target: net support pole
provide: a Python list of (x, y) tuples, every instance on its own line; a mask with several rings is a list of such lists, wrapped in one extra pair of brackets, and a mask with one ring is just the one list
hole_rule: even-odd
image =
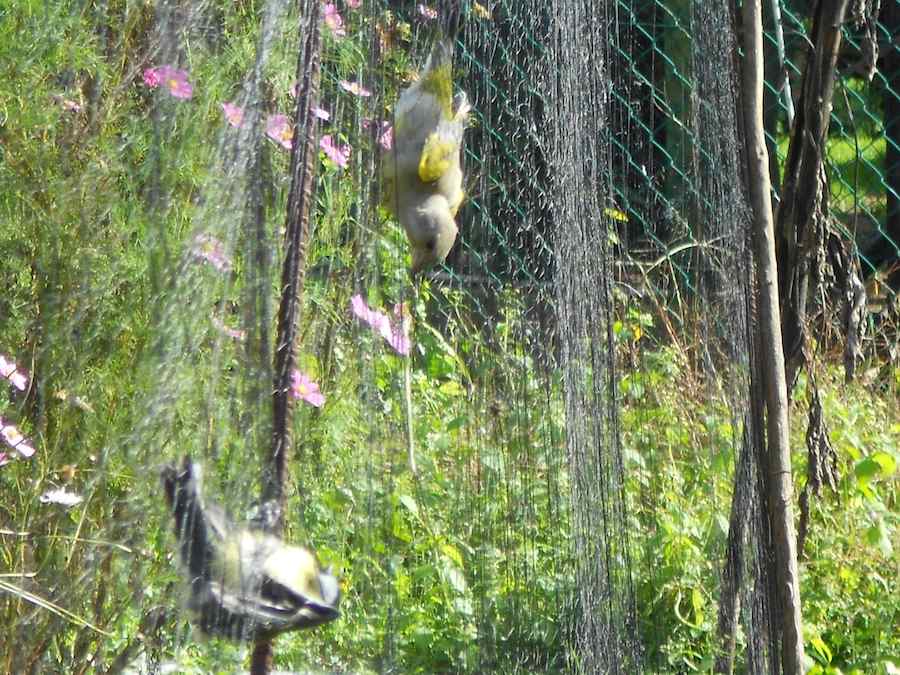
[[(310, 237), (314, 183), (318, 153), (315, 121), (312, 112), (317, 97), (321, 56), (320, 51), (319, 0), (308, 0), (301, 9), (299, 36), (302, 47), (298, 56), (296, 79), (299, 84), (293, 122), (294, 133), (291, 160), (291, 184), (286, 211), (285, 234), (285, 251), (280, 288), (280, 302), (277, 323), (273, 401), (273, 441), (271, 452), (263, 464), (263, 501), (277, 503), (279, 518), (270, 527), (276, 536), (282, 535), (288, 452), (291, 446), (290, 424), (292, 371), (294, 367), (298, 328), (308, 245)], [(273, 643), (270, 637), (259, 637), (255, 642), (251, 658), (250, 675), (266, 675), (271, 671), (273, 658)]]

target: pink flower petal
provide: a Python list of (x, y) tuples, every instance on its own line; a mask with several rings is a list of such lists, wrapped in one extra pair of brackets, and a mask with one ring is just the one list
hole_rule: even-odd
[(4, 355), (0, 354), (0, 376), (7, 377), (16, 371), (17, 367), (14, 361), (8, 359)]
[(420, 15), (426, 20), (433, 20), (437, 18), (438, 14), (436, 10), (420, 2), (417, 6), (417, 10)]
[(325, 401), (324, 395), (320, 392), (319, 385), (311, 380), (307, 375), (294, 368), (292, 375), (292, 383), (291, 392), (293, 396), (306, 402), (315, 407), (322, 407)]
[(19, 368), (15, 362), (0, 354), (0, 376), (7, 378), (14, 387), (20, 391), (26, 391), (28, 384), (28, 378), (27, 374), (23, 369)]
[(293, 134), (293, 130), (291, 122), (285, 114), (274, 114), (269, 117), (267, 121), (267, 128), (266, 132), (267, 136), (287, 150), (292, 150)]
[(356, 9), (360, 7), (361, 5), (361, 0), (346, 0), (346, 4), (348, 8), (352, 9)]
[(369, 308), (365, 301), (360, 294), (356, 294), (351, 297), (350, 305), (351, 304), (351, 312), (358, 318), (368, 323), (368, 317), (371, 310)]
[(1, 451), (0, 452), (0, 467), (1, 467), (9, 463), (10, 461), (8, 453)]
[(225, 247), (223, 243), (208, 233), (199, 233), (194, 238), (191, 252), (194, 257), (206, 262), (213, 266), (218, 272), (229, 272), (232, 268), (232, 261), (225, 251)]
[(24, 437), (14, 425), (4, 425), (0, 431), (0, 435), (2, 435), (8, 444), (12, 447), (21, 442), (24, 441)]
[(351, 297), (351, 310), (355, 316), (368, 325), (386, 341), (398, 354), (405, 356), (409, 354), (411, 347), (411, 341), (408, 334), (410, 326), (408, 313), (402, 305), (396, 305), (394, 311), (395, 318), (393, 322), (386, 314), (370, 308), (360, 294)]
[(388, 331), (390, 327), (390, 320), (386, 315), (370, 308), (359, 293), (351, 297), (351, 310), (355, 316), (367, 324), (377, 332), (383, 334), (386, 326)]
[(26, 375), (18, 371), (9, 378), (13, 386), (20, 391), (25, 391), (28, 385), (28, 381)]
[(193, 94), (193, 88), (191, 84), (185, 80), (180, 80), (172, 79), (168, 81), (169, 93), (175, 98), (184, 100), (191, 99)]
[(372, 92), (361, 85), (357, 82), (351, 82), (347, 80), (340, 80), (339, 83), (342, 88), (355, 95), (361, 97), (370, 97)]
[(342, 168), (348, 166), (351, 149), (349, 145), (338, 146), (331, 135), (324, 135), (320, 141), (320, 147), (328, 158), (338, 166)]
[(158, 68), (148, 68), (143, 71), (143, 81), (145, 85), (151, 88), (155, 88), (158, 87), (162, 80), (160, 73)]
[(191, 99), (193, 92), (193, 88), (188, 79), (188, 75), (186, 71), (169, 65), (165, 65), (146, 69), (143, 73), (143, 80), (146, 85), (152, 89), (164, 84), (169, 94), (174, 97), (180, 99)]
[(0, 419), (0, 432), (7, 444), (15, 450), (24, 458), (29, 458), (35, 454), (35, 448), (28, 443), (26, 439), (14, 425), (6, 424)]
[(326, 110), (319, 107), (313, 107), (312, 112), (315, 117), (321, 120), (326, 121), (330, 120), (330, 113)]
[(229, 125), (238, 129), (243, 124), (244, 112), (243, 108), (229, 102), (221, 103), (221, 105), (224, 115)]
[(405, 356), (409, 354), (411, 347), (411, 342), (409, 337), (401, 332), (401, 328), (397, 327), (388, 335), (383, 337), (398, 355)]
[(393, 130), (389, 121), (376, 122), (373, 120), (365, 118), (362, 122), (363, 129), (367, 129), (374, 125), (378, 126), (377, 144), (385, 150), (390, 150), (393, 143)]
[(324, 23), (331, 29), (332, 33), (335, 37), (342, 37), (346, 35), (346, 31), (343, 26), (343, 20), (334, 4), (328, 1), (322, 8)]

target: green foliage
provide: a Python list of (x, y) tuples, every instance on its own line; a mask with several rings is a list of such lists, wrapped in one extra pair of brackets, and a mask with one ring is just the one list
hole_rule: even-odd
[[(736, 451), (739, 446), (727, 401), (702, 399), (703, 387), (676, 349), (665, 348), (639, 354), (643, 362), (638, 370), (623, 377), (622, 390), (627, 402), (623, 416), (623, 424), (628, 496), (641, 556), (637, 591), (649, 663), (665, 671), (709, 670), (716, 648), (716, 598), (712, 593), (717, 588), (724, 552)], [(623, 335), (634, 335), (638, 326), (646, 325), (646, 318), (635, 314), (633, 328), (621, 331)]]
[(830, 436), (837, 452), (839, 481), (836, 494), (824, 489), (820, 497), (813, 500), (812, 532), (807, 541), (807, 562), (803, 565), (804, 613), (807, 640), (812, 643), (811, 655), (821, 667), (854, 668), (864, 672), (877, 672), (885, 660), (897, 660), (900, 644), (895, 627), (900, 617), (896, 603), (885, 602), (885, 598), (896, 596), (897, 586), (895, 545), (898, 528), (898, 494), (896, 476), (900, 419), (895, 399), (874, 397), (860, 384), (839, 385), (839, 373), (835, 373), (824, 400), (825, 418), (831, 423)]

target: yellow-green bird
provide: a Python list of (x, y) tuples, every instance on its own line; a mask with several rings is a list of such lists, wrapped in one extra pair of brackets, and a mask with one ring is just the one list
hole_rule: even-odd
[(162, 479), (167, 501), (173, 515), (181, 562), (189, 580), (190, 592), (187, 605), (192, 615), (192, 621), (203, 633), (245, 641), (297, 629), (313, 627), (337, 618), (340, 594), (338, 581), (328, 569), (322, 570), (314, 553), (305, 548), (289, 545), (259, 528), (238, 528), (218, 505), (205, 502), (202, 495), (200, 469), (186, 457), (180, 470), (172, 466), (163, 467)]
[(383, 170), (385, 206), (404, 228), (410, 242), (413, 274), (444, 261), (455, 241), (458, 230), (455, 217), (464, 197), (461, 161), (463, 135), (470, 109), (465, 92), (453, 95), (452, 68), (453, 46), (451, 40), (439, 40), (435, 44), (418, 79), (401, 93), (394, 112), (394, 139), (392, 147), (383, 158)]

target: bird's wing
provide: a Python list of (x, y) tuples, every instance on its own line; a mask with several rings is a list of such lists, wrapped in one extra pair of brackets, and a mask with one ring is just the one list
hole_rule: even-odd
[(296, 611), (294, 606), (275, 604), (258, 594), (237, 592), (225, 585), (214, 581), (207, 581), (200, 592), (192, 594), (189, 604), (193, 617), (193, 623), (206, 634), (225, 637), (237, 640), (250, 640), (259, 634), (274, 634), (283, 630), (289, 625)]
[(442, 117), (440, 104), (434, 95), (425, 91), (417, 83), (402, 94), (395, 111), (393, 158), (397, 175), (413, 174), (417, 171), (423, 148), (428, 138), (437, 131)]
[[(439, 180), (451, 169), (458, 169), (461, 161), (460, 156), (464, 132), (470, 109), (465, 92), (460, 92), (454, 100), (454, 109), (448, 113), (442, 111), (435, 120), (436, 124), (423, 141), (419, 157), (417, 171), (420, 180), (426, 183), (432, 183)], [(452, 195), (445, 194), (449, 202), (453, 202)]]

